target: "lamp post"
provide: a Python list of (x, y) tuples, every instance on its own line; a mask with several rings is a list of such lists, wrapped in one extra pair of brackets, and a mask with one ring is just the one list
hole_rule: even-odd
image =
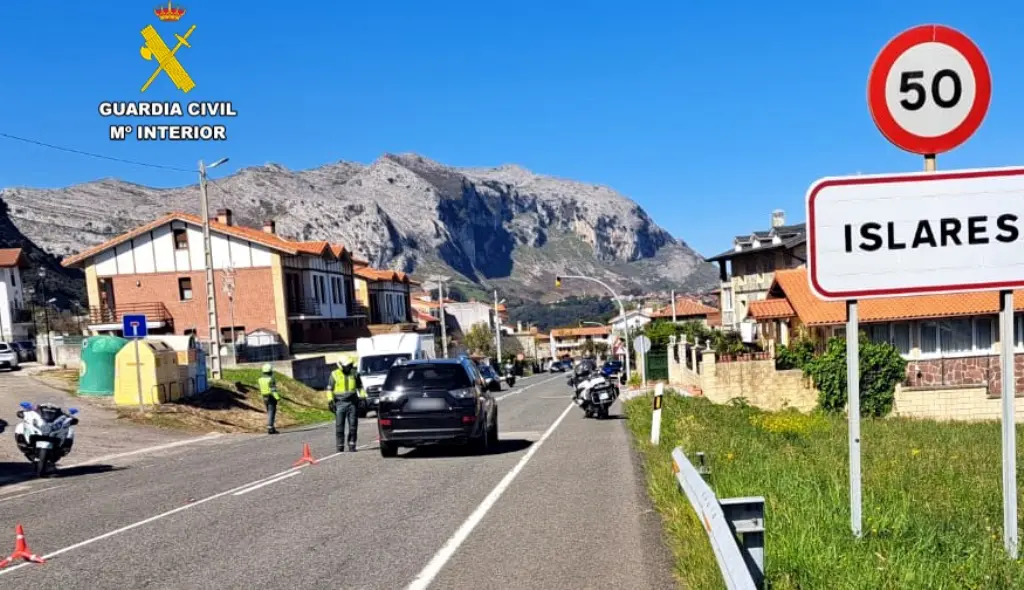
[[(580, 275), (563, 275), (556, 277), (556, 287), (560, 287), (562, 280), (569, 279), (583, 280), (592, 282), (598, 284), (608, 291), (615, 300), (619, 308), (621, 317), (625, 318), (625, 312), (623, 303), (618, 295), (609, 285), (598, 279)], [(624, 341), (625, 347), (625, 361), (626, 377), (628, 380), (631, 375), (630, 346), (627, 329)]]
[(200, 159), (199, 163), (200, 193), (201, 201), (200, 208), (203, 221), (204, 255), (206, 282), (208, 324), (211, 344), (210, 357), (211, 375), (213, 379), (221, 379), (220, 337), (217, 319), (216, 296), (214, 285), (214, 278), (211, 241), (207, 184), (207, 171), (228, 162), (228, 158), (225, 157), (207, 166)]
[(46, 366), (54, 366), (53, 354), (50, 333), (50, 323), (48, 311), (49, 304), (56, 299), (47, 299), (45, 280), (47, 273), (45, 268), (40, 267), (38, 271), (38, 275), (40, 279), (39, 284), (42, 291), (42, 295), (44, 311), (46, 338), (46, 355), (47, 357)]
[(444, 304), (444, 283), (450, 278), (440, 275), (433, 275), (430, 279), (437, 283), (438, 289), (439, 311), (439, 318), (441, 327), (442, 353), (443, 358), (448, 358), (448, 346), (446, 328), (446, 318)]

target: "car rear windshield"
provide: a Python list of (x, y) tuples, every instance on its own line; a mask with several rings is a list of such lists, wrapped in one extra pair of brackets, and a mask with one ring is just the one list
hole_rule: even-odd
[(404, 390), (417, 389), (444, 389), (448, 390), (468, 388), (472, 385), (466, 371), (460, 364), (422, 364), (420, 365), (409, 365), (394, 367), (390, 370), (383, 386), (387, 390), (396, 390), (400, 388)]
[(8, 352), (11, 350), (9, 346), (5, 343), (0, 343), (0, 352)]

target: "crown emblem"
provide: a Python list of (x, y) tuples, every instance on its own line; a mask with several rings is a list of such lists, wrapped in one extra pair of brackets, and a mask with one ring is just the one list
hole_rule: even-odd
[(186, 10), (180, 6), (174, 7), (170, 0), (169, 1), (166, 7), (161, 6), (154, 10), (155, 15), (162, 21), (167, 22), (174, 22), (180, 20), (185, 14)]

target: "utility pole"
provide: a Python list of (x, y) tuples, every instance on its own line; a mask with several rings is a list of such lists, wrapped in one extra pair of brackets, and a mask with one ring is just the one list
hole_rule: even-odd
[(440, 275), (432, 275), (431, 280), (436, 281), (438, 285), (439, 313), (439, 318), (441, 325), (442, 349), (443, 358), (448, 358), (448, 348), (446, 328), (446, 318), (444, 304), (444, 293), (443, 286), (447, 278)]
[(501, 322), (498, 309), (499, 303), (497, 290), (494, 290), (494, 302), (495, 324), (496, 329), (495, 332), (497, 357), (497, 361), (500, 368), (502, 362), (501, 349)]
[[(200, 208), (203, 221), (204, 247), (204, 256), (206, 276), (207, 310), (211, 351), (209, 356), (211, 375), (213, 379), (221, 379), (220, 335), (217, 318), (216, 293), (214, 286), (214, 276), (209, 215), (209, 209), (207, 185), (207, 168), (202, 160), (199, 160), (199, 167), (201, 202)], [(228, 158), (224, 158), (212, 164), (209, 168), (215, 167), (226, 162)]]
[(675, 292), (673, 289), (671, 292), (671, 302), (672, 320), (673, 324), (677, 322), (677, 318), (676, 299)]

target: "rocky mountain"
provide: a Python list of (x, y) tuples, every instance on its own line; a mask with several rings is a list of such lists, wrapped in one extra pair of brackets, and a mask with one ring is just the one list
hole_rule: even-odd
[[(512, 164), (488, 169), (452, 168), (414, 154), (386, 154), (369, 165), (341, 162), (303, 171), (291, 171), (277, 164), (248, 168), (209, 184), (210, 209), (231, 208), (238, 223), (258, 226), (266, 219), (275, 219), (280, 235), (303, 240), (330, 240), (344, 243), (379, 267), (395, 268), (423, 276), (440, 271), (463, 283), (498, 288), (518, 297), (551, 299), (555, 274), (583, 274), (603, 279), (624, 293), (669, 288), (697, 291), (716, 282), (716, 271), (688, 246), (655, 224), (635, 202), (606, 187), (539, 175)], [(199, 213), (197, 186), (160, 190), (109, 178), (61, 189), (8, 188), (0, 191), (1, 211), (25, 238), (57, 257), (74, 253), (172, 210)], [(566, 282), (564, 293), (600, 294), (593, 286)]]

